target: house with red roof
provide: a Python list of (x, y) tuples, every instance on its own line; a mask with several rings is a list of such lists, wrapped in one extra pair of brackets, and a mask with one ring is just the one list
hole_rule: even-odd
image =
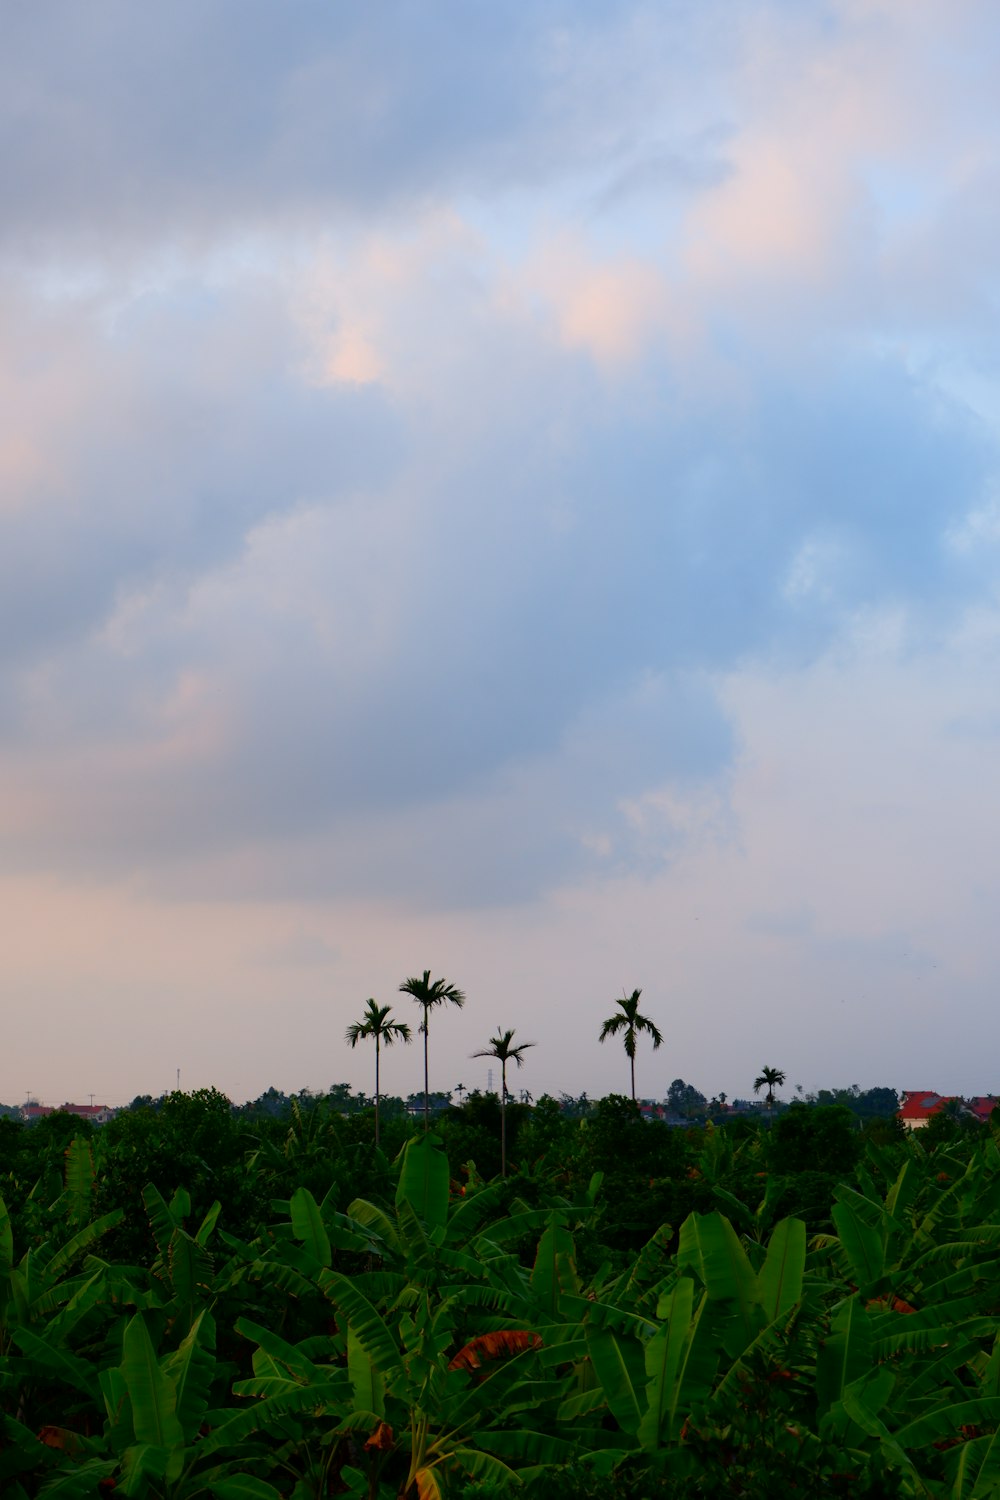
[(903, 1102), (898, 1112), (898, 1117), (908, 1129), (917, 1129), (925, 1127), (932, 1116), (940, 1111), (955, 1096), (942, 1096), (931, 1090), (903, 1091)]
[(1000, 1103), (996, 1096), (976, 1096), (967, 1100), (957, 1096), (942, 1096), (932, 1091), (904, 1091), (902, 1105), (898, 1112), (898, 1117), (908, 1129), (918, 1129), (926, 1126), (930, 1118), (949, 1104), (957, 1104), (960, 1115), (971, 1116), (984, 1124), (988, 1123), (992, 1112)]
[(105, 1104), (79, 1105), (70, 1101), (57, 1107), (43, 1105), (35, 1101), (29, 1101), (20, 1108), (23, 1121), (30, 1122), (35, 1121), (57, 1112), (70, 1114), (81, 1118), (88, 1119), (95, 1124), (104, 1124), (114, 1118), (116, 1110)]

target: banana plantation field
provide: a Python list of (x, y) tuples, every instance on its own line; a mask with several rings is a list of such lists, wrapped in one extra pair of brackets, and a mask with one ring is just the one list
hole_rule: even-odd
[(170, 1111), (77, 1139), (4, 1137), (6, 1206), (0, 1210), (0, 1487), (4, 1500), (118, 1495), (173, 1500), (277, 1500), (528, 1497), (922, 1496), (974, 1500), (1000, 1495), (1000, 1146), (991, 1130), (920, 1140), (856, 1136), (806, 1110), (785, 1130), (654, 1132), (624, 1099), (563, 1130), (526, 1111), (510, 1177), (489, 1179), (454, 1155), (458, 1125), (401, 1137), (384, 1152), (328, 1115), (234, 1136), (211, 1098), (196, 1108), (179, 1097)]

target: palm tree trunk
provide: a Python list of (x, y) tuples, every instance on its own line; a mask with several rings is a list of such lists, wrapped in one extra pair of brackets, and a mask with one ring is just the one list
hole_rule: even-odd
[(380, 1143), (380, 1079), (379, 1074), (380, 1052), (380, 1037), (376, 1034), (376, 1067), (375, 1122), (375, 1143), (377, 1149)]
[(429, 1078), (428, 1055), (428, 1031), (429, 1009), (425, 1007), (423, 1030), (424, 1034), (424, 1068), (425, 1076), (424, 1099), (424, 1126), (425, 1134), (429, 1129)]
[(631, 1093), (633, 1102), (636, 1102), (635, 1071), (635, 1062), (634, 1051), (630, 1058), (631, 1078)]
[(506, 1166), (506, 1063), (502, 1060), (501, 1122), (502, 1164), (502, 1177), (506, 1178), (507, 1173)]

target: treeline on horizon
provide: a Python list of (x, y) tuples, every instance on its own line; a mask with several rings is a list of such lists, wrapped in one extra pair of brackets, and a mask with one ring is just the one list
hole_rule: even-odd
[[(294, 1102), (306, 1110), (321, 1102), (348, 1115), (374, 1111), (374, 1095), (341, 1081), (330, 1085), (326, 1091), (303, 1088), (291, 1094), (272, 1086), (254, 1098), (240, 1103), (228, 1100), (234, 1115), (249, 1120), (260, 1118), (288, 1118)], [(747, 1109), (767, 1113), (766, 1100), (758, 1097), (730, 1096), (723, 1092), (708, 1096), (682, 1078), (673, 1080), (664, 1095), (641, 1095), (637, 1101), (641, 1107), (663, 1107), (674, 1122), (721, 1124)], [(848, 1109), (860, 1122), (876, 1118), (890, 1118), (896, 1114), (902, 1101), (898, 1091), (885, 1085), (863, 1089), (853, 1083), (850, 1087), (808, 1091), (796, 1090), (791, 1100), (775, 1099), (772, 1113), (776, 1115), (794, 1104), (823, 1107), (838, 1105)], [(421, 1091), (405, 1095), (379, 1094), (380, 1113), (383, 1119), (417, 1118), (423, 1111), (425, 1094)], [(469, 1089), (459, 1083), (451, 1091), (430, 1090), (429, 1107), (435, 1115), (491, 1093), (499, 1099), (499, 1090)], [(555, 1101), (568, 1118), (583, 1118), (596, 1109), (598, 1101), (584, 1092), (578, 1095), (561, 1092)], [(172, 1089), (159, 1095), (141, 1094), (114, 1110), (160, 1109), (172, 1094), (186, 1091)], [(555, 1097), (544, 1093), (536, 1099), (529, 1089), (519, 1087), (508, 1091), (508, 1106), (538, 1104)], [(21, 1121), (25, 1105), (0, 1103), (0, 1116)], [(52, 1113), (60, 1113), (59, 1106), (52, 1106)], [(38, 1120), (24, 1121), (34, 1126)], [(38, 1104), (33, 1097), (26, 1103)]]
[[(447, 1095), (431, 1094), (432, 1126), (447, 1155), (457, 1191), (501, 1175), (504, 1129), (511, 1191), (526, 1192), (545, 1183), (578, 1195), (600, 1173), (607, 1214), (605, 1249), (625, 1253), (665, 1223), (678, 1224), (691, 1209), (706, 1210), (714, 1201), (698, 1162), (714, 1135), (733, 1152), (732, 1180), (724, 1174), (713, 1185), (749, 1202), (766, 1173), (773, 1205), (802, 1216), (811, 1229), (825, 1228), (836, 1185), (853, 1169), (866, 1140), (887, 1143), (905, 1134), (895, 1112), (898, 1096), (890, 1089), (824, 1091), (812, 1102), (799, 1100), (746, 1114), (705, 1115), (680, 1079), (672, 1088), (689, 1113), (684, 1125), (642, 1115), (641, 1105), (623, 1095), (542, 1097), (531, 1104), (473, 1090), (457, 1105)], [(354, 1197), (388, 1189), (394, 1159), (424, 1128), (423, 1095), (381, 1098), (381, 1148), (375, 1148), (373, 1100), (339, 1083), (322, 1095), (305, 1090), (291, 1096), (273, 1088), (239, 1106), (215, 1088), (137, 1097), (103, 1126), (58, 1110), (29, 1124), (8, 1116), (0, 1120), (0, 1182), (13, 1220), (33, 1211), (39, 1183), (57, 1181), (66, 1149), (75, 1138), (90, 1141), (95, 1169), (94, 1203), (104, 1211), (124, 1207), (127, 1219), (113, 1240), (117, 1249), (132, 1256), (151, 1252), (148, 1225), (138, 1205), (149, 1181), (168, 1194), (180, 1186), (192, 1194), (193, 1212), (219, 1200), (224, 1222), (241, 1234), (256, 1230), (271, 1201), (302, 1187), (342, 1208)], [(927, 1150), (940, 1140), (987, 1129), (954, 1113), (943, 1113), (920, 1132)]]

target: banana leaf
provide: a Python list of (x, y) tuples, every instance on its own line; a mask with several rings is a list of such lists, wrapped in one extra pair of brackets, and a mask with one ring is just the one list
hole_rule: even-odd
[(348, 1207), (348, 1219), (359, 1225), (369, 1241), (376, 1240), (375, 1246), (370, 1246), (373, 1253), (384, 1256), (388, 1250), (397, 1255), (401, 1254), (403, 1249), (396, 1226), (389, 1214), (379, 1207), (363, 1199), (355, 1199)]
[[(112, 1479), (118, 1467), (118, 1460), (88, 1459), (68, 1469), (64, 1468), (43, 1482), (38, 1492), (39, 1500), (91, 1500), (95, 1494), (102, 1493), (101, 1482)], [(3, 1491), (6, 1500), (16, 1500), (16, 1493), (5, 1487)], [(27, 1496), (22, 1489), (21, 1494)]]
[(236, 1331), (246, 1338), (251, 1339), (295, 1379), (307, 1384), (316, 1377), (317, 1368), (298, 1346), (291, 1344), (279, 1335), (247, 1318), (239, 1318), (235, 1325)]
[(608, 1406), (623, 1432), (634, 1437), (637, 1433), (645, 1405), (644, 1388), (646, 1377), (643, 1349), (638, 1340), (626, 1335), (620, 1336), (608, 1329), (587, 1329), (586, 1343), (594, 1371), (607, 1399)]
[(757, 1277), (729, 1220), (715, 1212), (704, 1215), (692, 1213), (682, 1224), (677, 1255), (678, 1268), (693, 1268), (708, 1292), (710, 1299), (730, 1303), (733, 1316), (723, 1328), (723, 1345), (733, 1359), (747, 1348), (764, 1324), (764, 1315), (757, 1299)]
[(245, 1474), (236, 1474), (213, 1479), (210, 1489), (205, 1492), (211, 1494), (215, 1500), (281, 1500), (282, 1492), (264, 1480)]
[(67, 1191), (75, 1200), (74, 1211), (77, 1217), (85, 1217), (89, 1212), (95, 1177), (93, 1155), (89, 1142), (81, 1137), (73, 1139), (65, 1151), (65, 1183)]
[(816, 1361), (815, 1387), (818, 1411), (821, 1416), (836, 1402), (841, 1400), (847, 1387), (873, 1367), (873, 1341), (870, 1315), (856, 1294), (840, 1304), (833, 1315), (829, 1334), (820, 1343)]
[(159, 1364), (142, 1313), (137, 1313), (126, 1325), (123, 1337), (123, 1356), (120, 1368), (131, 1400), (133, 1426), (137, 1443), (168, 1451), (184, 1443), (184, 1436), (175, 1408), (175, 1390)]
[[(94, 1243), (124, 1220), (124, 1210), (115, 1209), (83, 1227), (52, 1255), (43, 1259), (37, 1255), (31, 1255), (32, 1267), (41, 1273), (45, 1291), (53, 1285)], [(44, 1287), (39, 1287), (34, 1294), (38, 1295)]]
[(206, 1246), (217, 1224), (221, 1211), (221, 1203), (216, 1199), (206, 1213), (194, 1237), (199, 1245)]
[(657, 1310), (666, 1321), (645, 1347), (647, 1382), (645, 1393), (646, 1405), (637, 1434), (641, 1446), (649, 1453), (663, 1445), (676, 1442), (684, 1419), (706, 1399), (712, 1387), (718, 1365), (719, 1345), (712, 1323), (712, 1305), (706, 1291), (701, 1291), (695, 1304), (696, 1286), (690, 1277), (681, 1277)]
[(384, 1379), (376, 1369), (371, 1358), (361, 1344), (354, 1329), (349, 1325), (347, 1343), (348, 1371), (351, 1383), (355, 1408), (373, 1413), (381, 1419), (385, 1416)]
[(476, 1433), (476, 1442), (482, 1448), (498, 1457), (514, 1462), (522, 1462), (547, 1466), (564, 1464), (572, 1461), (576, 1452), (576, 1444), (551, 1434), (530, 1429), (509, 1428), (496, 1430), (487, 1429)]
[(562, 1425), (575, 1421), (582, 1416), (586, 1416), (607, 1406), (607, 1400), (603, 1389), (599, 1384), (591, 1388), (577, 1392), (563, 1400), (558, 1409), (558, 1421)]
[(95, 1402), (99, 1402), (99, 1386), (97, 1374), (94, 1364), (73, 1354), (60, 1343), (53, 1343), (31, 1328), (15, 1325), (9, 1330), (11, 1339), (36, 1366), (44, 1370), (51, 1376), (82, 1392)]
[(166, 1478), (170, 1454), (166, 1448), (146, 1442), (137, 1442), (125, 1450), (121, 1460), (122, 1479), (117, 1488), (120, 1493), (128, 1497), (143, 1497), (147, 1495), (150, 1481), (162, 1481)]
[(395, 1200), (397, 1211), (403, 1203), (409, 1204), (415, 1214), (431, 1228), (445, 1227), (448, 1215), (449, 1185), (449, 1167), (447, 1158), (436, 1135), (427, 1134), (412, 1138), (405, 1147)]
[(540, 1238), (530, 1279), (531, 1290), (543, 1316), (549, 1320), (560, 1317), (563, 1291), (575, 1293), (580, 1289), (575, 1270), (575, 1248), (573, 1239), (559, 1216), (550, 1214), (548, 1226)]
[(948, 1500), (986, 1500), (1000, 1492), (1000, 1431), (965, 1441), (950, 1451), (945, 1461), (948, 1477), (952, 1482)]
[(361, 1346), (372, 1361), (375, 1368), (384, 1375), (401, 1368), (401, 1356), (396, 1340), (378, 1312), (348, 1278), (338, 1273), (323, 1271), (318, 1281), (325, 1294), (343, 1314)]
[(776, 1225), (770, 1237), (765, 1262), (757, 1276), (757, 1297), (763, 1308), (765, 1320), (769, 1323), (787, 1313), (802, 1298), (804, 1273), (806, 1258), (806, 1228), (803, 1222), (794, 1218), (786, 1218)]
[(1000, 1422), (1000, 1397), (980, 1397), (973, 1399), (940, 1405), (897, 1430), (895, 1434), (896, 1441), (903, 1447), (913, 1448), (957, 1436), (962, 1427), (973, 1426), (996, 1427)]
[(208, 1404), (208, 1396), (215, 1373), (215, 1324), (210, 1312), (203, 1308), (177, 1350), (164, 1361), (163, 1370), (174, 1389), (174, 1408), (186, 1443), (192, 1443), (201, 1427)]
[(149, 1183), (143, 1188), (142, 1198), (161, 1260), (166, 1264), (168, 1257), (170, 1240), (175, 1230), (180, 1226), (163, 1196), (154, 1184)]
[(856, 1193), (841, 1187), (837, 1201), (831, 1207), (831, 1216), (838, 1234), (842, 1252), (861, 1291), (871, 1296), (878, 1290), (885, 1273), (885, 1248), (881, 1233), (869, 1220), (869, 1215), (861, 1205), (878, 1208)]
[(182, 1228), (176, 1228), (170, 1238), (166, 1265), (172, 1290), (176, 1304), (186, 1310), (188, 1317), (192, 1314), (195, 1306), (211, 1293), (214, 1268), (210, 1253)]
[[(507, 1487), (521, 1484), (516, 1472), (499, 1458), (478, 1448), (456, 1447), (441, 1457), (449, 1465), (455, 1465), (477, 1482), (500, 1487)], [(420, 1487), (421, 1474), (428, 1474), (431, 1470), (425, 1469), (417, 1473), (418, 1494), (422, 1494)]]
[(319, 1266), (328, 1268), (332, 1262), (330, 1239), (315, 1199), (305, 1187), (297, 1187), (290, 1201), (290, 1215), (293, 1233), (298, 1240), (302, 1241), (306, 1250)]

